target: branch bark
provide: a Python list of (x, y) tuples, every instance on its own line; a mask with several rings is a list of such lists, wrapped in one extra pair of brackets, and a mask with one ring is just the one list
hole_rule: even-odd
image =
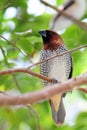
[(68, 14), (64, 11), (61, 10), (54, 6), (43, 0), (39, 0), (42, 1), (40, 2), (47, 6), (53, 9), (58, 12), (72, 21), (80, 27), (86, 30), (87, 30), (87, 25), (86, 24), (81, 22), (72, 16)]
[(62, 83), (59, 83), (45, 88), (45, 89), (34, 92), (32, 92), (25, 94), (17, 96), (12, 96), (0, 95), (0, 106), (11, 105), (20, 105), (31, 104), (36, 103), (41, 101), (46, 100), (55, 95), (56, 94), (66, 92), (71, 90), (76, 87), (79, 88), (79, 86), (84, 85), (82, 84), (87, 84), (87, 71), (86, 73), (75, 78), (70, 79)]
[(0, 71), (0, 75), (4, 75), (9, 74), (17, 73), (21, 72), (19, 73), (23, 72), (21, 73), (26, 73), (39, 78), (45, 80), (49, 82), (53, 82), (51, 81), (53, 80), (48, 77), (42, 75), (34, 72), (30, 70), (27, 68), (16, 68), (14, 69), (10, 69), (2, 71)]

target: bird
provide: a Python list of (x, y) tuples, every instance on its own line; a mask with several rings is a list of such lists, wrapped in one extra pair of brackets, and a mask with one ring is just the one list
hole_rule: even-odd
[[(58, 9), (59, 9), (66, 12), (68, 14), (76, 18), (76, 19), (80, 19), (85, 13), (86, 9), (86, 2), (87, 4), (86, 0), (68, 0), (63, 4), (58, 7)], [(73, 22), (64, 16), (59, 13), (55, 13), (57, 14), (54, 14), (54, 16), (50, 22), (50, 28), (55, 31), (61, 30), (66, 28), (70, 26)]]
[[(70, 53), (68, 53), (66, 54), (61, 56), (45, 61), (41, 64), (40, 65), (40, 73), (45, 76), (50, 77), (52, 79), (52, 83), (48, 83), (47, 81), (43, 80), (43, 86), (45, 87), (49, 87), (47, 86), (52, 85), (59, 82), (59, 83), (64, 81), (72, 77), (72, 73), (73, 67), (72, 57)], [(67, 51), (67, 49), (60, 35), (56, 32), (52, 30), (40, 30), (39, 33), (41, 35), (43, 43), (43, 47), (40, 52), (40, 61), (46, 60), (48, 58), (52, 56), (61, 54)], [(52, 113), (52, 117), (54, 121), (54, 123), (58, 126), (63, 124), (65, 119), (65, 115), (66, 115), (65, 109), (63, 101), (63, 97), (67, 94), (65, 93), (59, 93), (54, 96), (53, 96), (49, 99), (49, 103), (51, 108)]]

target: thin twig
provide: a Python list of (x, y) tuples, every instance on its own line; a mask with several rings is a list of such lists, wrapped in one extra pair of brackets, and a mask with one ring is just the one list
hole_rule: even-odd
[(63, 82), (64, 83), (58, 83), (54, 85), (47, 87), (46, 87), (42, 90), (37, 91), (24, 94), (17, 96), (9, 96), (1, 95), (0, 98), (0, 106), (13, 105), (20, 105), (31, 104), (36, 103), (41, 101), (46, 100), (55, 95), (59, 93), (62, 93), (72, 90), (72, 89), (77, 87), (78, 88), (79, 86), (87, 84), (87, 73), (84, 74), (79, 76), (75, 78), (73, 78)]
[(38, 122), (38, 130), (40, 130), (40, 117), (38, 113), (34, 110), (30, 104), (28, 105), (26, 105), (30, 110), (36, 117)]
[(14, 47), (20, 52), (22, 53), (20, 54), (23, 54), (25, 56), (23, 52), (22, 52), (20, 48), (19, 48), (14, 44), (12, 44), (14, 43), (10, 41), (3, 36), (1, 34), (0, 37), (6, 41), (8, 43)]
[(9, 66), (9, 64), (6, 57), (5, 52), (5, 50), (3, 49), (1, 45), (0, 44), (0, 48), (4, 58), (6, 65)]
[(87, 88), (78, 88), (78, 90), (87, 94)]
[(66, 17), (71, 20), (76, 24), (82, 28), (86, 30), (87, 30), (87, 25), (86, 24), (81, 22), (72, 16), (68, 14), (64, 11), (61, 10), (54, 6), (43, 0), (39, 0), (42, 1), (40, 2), (47, 6), (55, 10)]
[(62, 56), (68, 53), (72, 53), (83, 48), (86, 48), (87, 46), (87, 44), (79, 47), (77, 47), (75, 48), (67, 51), (63, 53), (59, 54), (56, 55), (46, 59), (42, 61), (41, 61), (29, 66), (28, 68), (34, 67), (35, 66), (39, 64), (41, 64), (47, 61), (57, 57)]
[(0, 91), (0, 94), (3, 94), (7, 96), (11, 96), (9, 95), (5, 92), (4, 91)]
[(9, 3), (8, 3), (2, 7), (0, 7), (0, 10), (2, 10), (6, 8), (11, 4)]
[[(2, 52), (5, 62), (9, 69), (10, 67), (10, 66), (8, 62), (7, 57), (6, 57), (4, 49), (3, 49), (1, 45), (0, 48)], [(12, 74), (13, 81), (15, 82), (17, 88), (21, 91), (20, 87), (16, 78), (14, 74)]]
[(13, 77), (13, 79), (17, 88), (20, 92), (22, 92), (21, 88), (14, 74), (12, 75)]

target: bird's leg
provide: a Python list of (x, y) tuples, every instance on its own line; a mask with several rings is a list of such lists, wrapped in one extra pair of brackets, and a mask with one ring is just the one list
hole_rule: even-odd
[[(54, 78), (51, 79), (53, 84), (60, 83), (59, 81)], [(65, 97), (66, 93), (63, 93), (62, 97)]]
[(59, 83), (57, 82), (59, 81), (54, 78), (52, 78), (52, 83), (54, 84)]

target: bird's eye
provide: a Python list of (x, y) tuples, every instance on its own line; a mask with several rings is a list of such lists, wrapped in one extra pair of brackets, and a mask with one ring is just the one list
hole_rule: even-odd
[(52, 36), (53, 35), (52, 32), (47, 33), (50, 35), (48, 36)]

